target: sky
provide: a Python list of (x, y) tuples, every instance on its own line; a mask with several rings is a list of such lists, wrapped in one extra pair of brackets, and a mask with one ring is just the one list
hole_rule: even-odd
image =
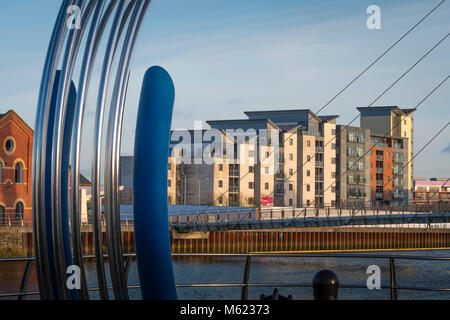
[[(276, 1), (238, 0), (154, 0), (144, 23), (137, 47), (129, 84), (123, 130), (122, 155), (132, 154), (137, 110), (142, 79), (146, 70), (153, 65), (160, 65), (169, 72), (175, 84), (176, 96), (172, 129), (193, 128), (195, 121), (244, 118), (245, 110), (310, 109), (315, 113), (330, 99), (437, 4), (441, 0), (370, 0), (322, 1), (282, 0)], [(33, 128), (35, 119), (37, 99), (43, 65), (53, 25), (61, 2), (54, 0), (0, 0), (0, 114), (12, 108)], [(358, 114), (357, 107), (366, 107), (407, 69), (450, 31), (450, 0), (441, 6), (369, 71), (318, 115), (339, 114), (338, 124), (347, 124)], [(401, 108), (412, 108), (450, 73), (450, 39), (448, 38), (374, 105), (397, 105)], [(419, 149), (450, 120), (450, 79), (415, 112), (415, 152)], [(450, 129), (449, 127), (415, 159), (415, 177), (450, 177)], [(82, 172), (89, 175), (94, 115), (95, 95), (90, 91), (84, 125), (82, 149)], [(378, 5), (381, 10), (381, 29), (369, 30), (365, 24), (369, 15), (365, 12), (369, 5)], [(98, 81), (98, 76), (93, 77), (92, 89)], [(351, 125), (360, 125), (358, 119)]]

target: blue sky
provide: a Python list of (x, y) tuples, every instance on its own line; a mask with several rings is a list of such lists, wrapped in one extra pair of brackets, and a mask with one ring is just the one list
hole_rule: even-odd
[[(154, 0), (144, 25), (137, 49), (129, 86), (123, 132), (123, 154), (132, 154), (136, 112), (141, 82), (145, 70), (152, 65), (160, 65), (167, 69), (175, 82), (176, 96), (173, 128), (192, 128), (195, 120), (225, 119), (242, 118), (245, 110), (309, 108), (316, 112), (348, 82), (440, 1), (382, 0), (313, 1), (209, 0)], [(60, 2), (55, 0), (0, 0), (0, 113), (14, 108), (33, 128), (41, 71), (50, 35)], [(339, 114), (338, 124), (346, 124), (357, 115), (356, 107), (369, 105), (373, 99), (446, 34), (450, 28), (450, 3), (447, 1), (370, 71), (319, 114)], [(403, 108), (413, 107), (439, 82), (450, 73), (450, 39), (441, 45), (379, 101), (376, 105), (398, 105)], [(450, 80), (415, 113), (415, 151), (419, 150), (450, 118)], [(450, 133), (447, 128), (415, 161), (415, 175), (420, 176), (450, 176)], [(91, 130), (93, 121), (95, 96), (91, 93), (85, 124), (83, 151), (87, 154), (82, 163), (83, 172), (88, 173), (90, 168)], [(366, 8), (373, 3), (381, 7), (382, 30), (368, 30), (366, 26)]]

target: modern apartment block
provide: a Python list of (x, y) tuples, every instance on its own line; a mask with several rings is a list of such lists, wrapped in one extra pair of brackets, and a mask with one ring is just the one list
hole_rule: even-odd
[[(212, 139), (205, 130), (201, 131), (201, 137), (194, 142), (197, 132), (190, 130), (187, 138), (180, 139), (181, 133), (173, 130), (168, 165), (168, 195), (170, 204), (242, 206), (258, 206), (262, 199), (270, 199), (274, 206), (335, 205), (336, 145), (334, 141), (337, 116), (316, 117), (310, 110), (285, 110), (283, 111), (265, 111), (245, 112), (249, 119), (206, 121), (220, 135)], [(180, 144), (181, 140), (188, 140), (191, 144)]]
[(370, 130), (357, 127), (338, 125), (336, 130), (337, 134), (336, 139), (338, 148), (337, 173), (337, 189), (336, 195), (338, 203), (369, 203), (372, 198), (371, 185), (371, 160), (370, 156), (371, 148), (371, 141)]
[[(337, 115), (317, 116), (308, 109), (267, 111), (246, 111), (247, 119), (207, 121), (211, 128), (220, 133), (212, 139), (207, 130), (189, 131), (188, 145), (180, 149), (180, 133), (172, 132), (171, 153), (169, 159), (169, 204), (241, 206), (258, 206), (264, 199), (276, 206), (291, 206), (295, 207), (333, 205), (337, 203), (358, 203), (363, 204), (404, 203), (411, 199), (412, 150), (413, 122), (412, 114), (414, 110), (395, 107), (372, 107), (368, 108), (357, 108), (361, 113), (361, 127), (336, 125)], [(223, 147), (214, 149), (211, 145)]]
[(432, 202), (446, 201), (450, 201), (450, 182), (448, 178), (431, 178), (429, 181), (425, 178), (415, 178), (413, 182), (414, 189), (413, 190), (415, 203)]
[[(401, 109), (397, 106), (381, 106), (375, 107), (356, 108), (361, 112), (361, 120), (360, 127), (369, 129), (375, 140), (381, 140), (381, 148), (377, 145), (377, 154), (371, 156), (378, 157), (380, 162), (383, 157), (383, 165), (389, 166), (396, 169), (392, 172), (393, 176), (389, 177), (390, 169), (386, 168), (384, 176), (377, 176), (384, 179), (383, 187), (387, 182), (386, 189), (381, 190), (381, 184), (376, 185), (376, 194), (376, 199), (381, 199), (381, 193), (384, 193), (383, 198), (386, 201), (398, 199), (412, 200), (412, 189), (413, 173), (414, 169), (412, 160), (413, 154), (413, 148), (414, 124), (413, 113), (416, 109)], [(391, 187), (389, 184), (388, 177), (395, 181)], [(393, 195), (386, 194), (387, 190), (393, 191)], [(387, 157), (388, 153), (393, 154), (392, 158)]]

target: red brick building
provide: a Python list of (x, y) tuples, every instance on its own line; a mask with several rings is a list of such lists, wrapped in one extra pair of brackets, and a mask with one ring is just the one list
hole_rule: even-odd
[(32, 221), (32, 174), (31, 170), (32, 164), (33, 140), (33, 131), (12, 109), (4, 114), (0, 114), (0, 225), (13, 225), (22, 224), (31, 225)]

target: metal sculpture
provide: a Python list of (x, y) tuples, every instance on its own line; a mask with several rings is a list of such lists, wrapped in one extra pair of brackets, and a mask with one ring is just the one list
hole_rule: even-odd
[[(121, 240), (119, 198), (119, 163), (123, 114), (132, 60), (138, 35), (151, 0), (63, 0), (52, 34), (44, 66), (38, 100), (33, 151), (33, 227), (38, 279), (41, 299), (89, 299), (82, 254), (80, 204), (80, 168), (81, 140), (84, 115), (90, 82), (101, 40), (112, 16), (101, 72), (97, 98), (92, 157), (92, 216), (97, 278), (101, 299), (109, 299), (102, 245), (102, 229), (101, 220), (102, 208), (100, 194), (102, 140), (106, 139), (104, 182), (107, 252), (114, 299), (128, 299), (127, 279), (124, 266)], [(168, 90), (173, 93), (173, 85), (169, 78), (160, 78), (163, 73), (158, 67), (152, 81), (146, 76), (143, 89), (150, 83), (150, 95), (143, 93), (140, 105), (140, 113), (147, 107), (156, 112), (155, 119), (165, 122), (164, 131), (155, 130), (152, 134), (162, 134), (164, 139), (168, 138), (170, 126), (174, 94), (166, 99), (159, 99), (157, 90)], [(138, 267), (145, 298), (157, 298), (149, 292), (150, 278), (158, 276), (158, 269), (146, 270), (155, 251), (149, 254), (148, 248), (138, 246)], [(166, 268), (161, 274), (166, 281), (167, 293), (159, 299), (176, 299), (168, 243), (161, 242), (160, 257), (153, 257), (157, 260), (164, 261)], [(67, 268), (72, 265), (79, 267), (81, 278), (81, 285), (71, 291), (67, 285)], [(67, 22), (69, 9), (75, 6), (80, 9), (80, 20), (75, 28), (69, 28)], [(84, 47), (77, 89), (72, 80), (77, 59), (82, 43)], [(111, 101), (106, 134), (102, 134), (107, 101)], [(144, 231), (141, 227), (136, 233), (137, 242), (142, 244)], [(167, 219), (167, 208), (154, 213), (165, 215), (158, 218), (161, 222)], [(168, 235), (168, 226), (161, 223), (159, 233)], [(136, 218), (148, 223), (142, 212), (136, 212)], [(69, 197), (69, 166), (71, 166), (70, 191)], [(113, 73), (113, 65), (117, 59), (117, 71)], [(108, 96), (108, 86), (112, 84), (112, 94)], [(155, 183), (168, 183), (159, 178)], [(157, 87), (154, 81), (164, 81)], [(167, 186), (160, 185), (161, 190), (167, 190)], [(149, 117), (138, 118), (138, 127), (141, 120)], [(150, 272), (152, 276), (148, 277), (146, 272)], [(167, 168), (167, 156), (164, 163)], [(165, 168), (153, 168), (160, 171)]]

